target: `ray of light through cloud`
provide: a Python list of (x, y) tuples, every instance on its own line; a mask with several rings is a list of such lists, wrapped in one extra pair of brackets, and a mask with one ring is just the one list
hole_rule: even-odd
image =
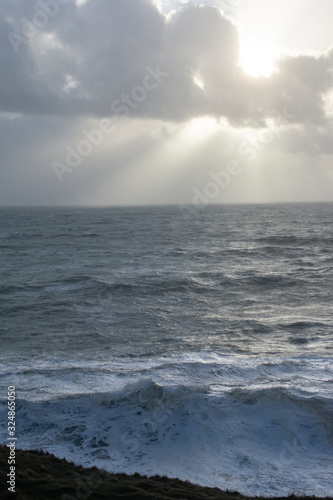
[[(7, 186), (1, 194), (2, 204), (16, 204), (23, 198), (33, 204), (49, 199), (54, 204), (66, 202), (110, 203), (121, 202), (113, 187), (120, 185), (124, 204), (135, 198), (140, 203), (157, 202), (156, 186), (166, 202), (175, 203), (191, 201), (193, 190), (203, 188), (211, 170), (218, 172), (230, 160), (242, 165), (243, 173), (212, 201), (218, 202), (227, 199), (230, 192), (236, 200), (268, 198), (258, 187), (260, 174), (273, 181), (268, 191), (273, 199), (284, 199), (287, 191), (273, 178), (283, 172), (282, 161), (290, 168), (290, 179), (302, 175), (297, 166), (303, 158), (305, 172), (312, 168), (325, 199), (329, 198), (330, 177), (327, 173), (329, 159), (333, 153), (329, 137), (333, 128), (333, 84), (332, 80), (333, 52), (326, 18), (332, 9), (329, 2), (321, 0), (321, 10), (310, 0), (303, 1), (303, 22), (299, 23), (300, 3), (276, 2), (229, 0), (128, 0), (121, 2), (101, 0), (98, 10), (91, 0), (59, 3), (52, 12), (39, 11), (25, 0), (19, 0), (16, 5), (7, 0), (2, 3), (3, 16), (0, 25), (2, 40), (0, 56), (4, 76), (0, 91), (3, 163), (2, 174)], [(310, 183), (302, 183), (300, 177), (297, 187), (297, 198), (312, 198)], [(112, 133), (97, 132), (104, 120), (112, 120), (114, 128)], [(264, 172), (260, 166), (269, 163), (272, 152), (282, 160)], [(17, 137), (27, 146), (21, 161), (19, 150), (15, 146)], [(321, 23), (322, 29), (309, 30), (312, 18)], [(256, 196), (245, 196), (250, 184)], [(20, 164), (25, 165), (25, 173), (19, 176)], [(59, 176), (51, 169), (56, 163)]]

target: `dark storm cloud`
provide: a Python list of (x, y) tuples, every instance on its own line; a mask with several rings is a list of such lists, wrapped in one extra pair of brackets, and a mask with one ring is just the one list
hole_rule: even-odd
[[(278, 62), (278, 71), (269, 78), (254, 78), (244, 73), (238, 65), (239, 38), (236, 26), (215, 7), (184, 7), (168, 21), (149, 0), (90, 0), (78, 6), (73, 0), (41, 0), (37, 3), (26, 0), (3, 0), (1, 4), (0, 39), (0, 109), (7, 112), (72, 116), (82, 115), (107, 116), (117, 113), (175, 121), (183, 121), (197, 116), (210, 115), (227, 118), (234, 126), (264, 126), (267, 118), (276, 116), (278, 110), (280, 121), (322, 124), (326, 120), (323, 97), (333, 86), (333, 49), (319, 56), (288, 56)], [(195, 78), (203, 83), (203, 89), (195, 83)]]

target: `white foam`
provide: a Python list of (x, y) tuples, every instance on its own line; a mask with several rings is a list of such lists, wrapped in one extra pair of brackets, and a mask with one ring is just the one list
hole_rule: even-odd
[(31, 394), (31, 374), (18, 376), (18, 446), (26, 448), (42, 448), (83, 465), (96, 465), (111, 471), (148, 474), (163, 474), (200, 484), (235, 490), (251, 495), (287, 495), (293, 492), (317, 496), (332, 495), (333, 446), (333, 402), (332, 398), (333, 364), (332, 359), (302, 358), (266, 359), (220, 355), (213, 353), (190, 353), (182, 355), (151, 360), (115, 360), (111, 363), (76, 363), (71, 376), (68, 363), (64, 361), (51, 371), (45, 362), (35, 367), (34, 377), (37, 384), (43, 380), (43, 390)]

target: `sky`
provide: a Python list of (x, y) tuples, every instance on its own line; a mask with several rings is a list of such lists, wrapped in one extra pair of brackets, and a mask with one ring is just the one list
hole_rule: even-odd
[(112, 0), (0, 0), (0, 202), (1, 206), (74, 205), (127, 205), (188, 204), (198, 207), (213, 203), (256, 203), (333, 201), (333, 34), (332, 30), (333, 2), (328, 0)]

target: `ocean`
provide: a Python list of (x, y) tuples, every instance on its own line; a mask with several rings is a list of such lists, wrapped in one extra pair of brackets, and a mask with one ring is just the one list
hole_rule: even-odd
[(286, 495), (291, 493), (324, 496), (333, 494), (333, 204), (280, 204), (195, 207), (190, 210), (174, 206), (106, 208), (0, 208), (0, 230), (1, 274), (0, 288), (1, 388), (1, 443), (7, 440), (7, 386), (16, 386), (17, 448), (43, 449), (87, 467), (93, 465), (110, 471), (176, 477), (199, 484), (239, 491), (249, 495)]

